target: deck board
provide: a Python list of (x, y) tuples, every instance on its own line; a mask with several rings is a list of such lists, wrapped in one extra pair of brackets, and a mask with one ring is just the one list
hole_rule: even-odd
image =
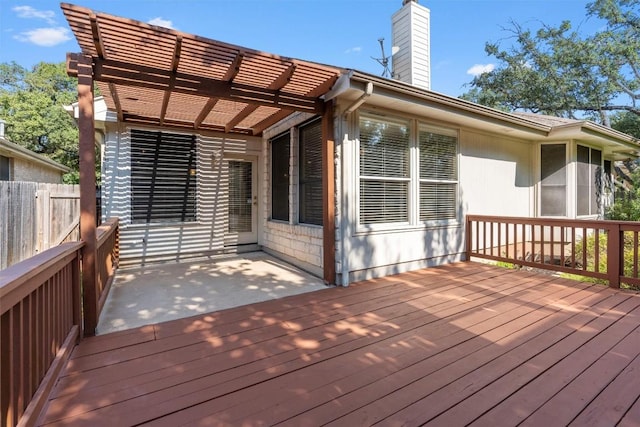
[(515, 425), (522, 421), (531, 425), (549, 424), (550, 419), (581, 425), (640, 423), (638, 376), (640, 361), (640, 294), (571, 281), (549, 275), (503, 269), (476, 263), (460, 263), (356, 283), (348, 288), (333, 288), (87, 339), (76, 348), (51, 395), (39, 425), (146, 425), (163, 426), (186, 425), (389, 425)]

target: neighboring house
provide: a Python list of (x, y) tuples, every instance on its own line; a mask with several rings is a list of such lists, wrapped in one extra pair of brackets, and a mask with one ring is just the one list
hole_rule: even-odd
[(10, 142), (5, 136), (5, 122), (0, 119), (0, 181), (19, 181), (45, 183), (62, 183), (62, 178), (64, 174), (70, 172), (69, 168), (46, 157), (33, 152), (17, 144)]
[(62, 6), (83, 53), (68, 58), (70, 72), (96, 79), (109, 114), (99, 124), (104, 154), (102, 185), (103, 216), (119, 216), (122, 261), (175, 260), (199, 255), (262, 249), (337, 284), (460, 260), (465, 256), (465, 214), (535, 217), (598, 218), (609, 200), (612, 162), (636, 156), (640, 147), (634, 138), (591, 122), (507, 113), (430, 91), (430, 73), (428, 61), (429, 11), (414, 1), (405, 1), (393, 20), (394, 43), (402, 54), (400, 65), (394, 61), (393, 80), (353, 70), (289, 59), (67, 5)]

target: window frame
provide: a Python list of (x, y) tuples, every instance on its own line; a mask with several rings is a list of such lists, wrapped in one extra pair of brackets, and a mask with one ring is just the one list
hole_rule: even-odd
[[(442, 126), (421, 120), (416, 117), (386, 114), (366, 110), (359, 112), (355, 120), (356, 125), (356, 144), (354, 144), (354, 156), (355, 178), (354, 182), (356, 198), (354, 205), (356, 228), (356, 233), (367, 233), (381, 231), (421, 230), (438, 227), (459, 226), (461, 222), (459, 206), (460, 200), (460, 185), (459, 181), (460, 167), (460, 133), (458, 128)], [(396, 178), (389, 181), (404, 181), (408, 183), (407, 198), (407, 221), (397, 222), (362, 223), (360, 213), (362, 193), (361, 186), (362, 179), (370, 179), (368, 175), (362, 175), (360, 169), (361, 153), (361, 121), (363, 117), (379, 121), (385, 121), (397, 124), (406, 124), (408, 131), (408, 176), (405, 180)], [(448, 219), (420, 220), (420, 182), (429, 182), (428, 178), (420, 179), (420, 165), (419, 138), (420, 130), (426, 129), (438, 133), (455, 137), (455, 180), (448, 181), (456, 185), (454, 206), (455, 218)], [(441, 180), (432, 180), (432, 182), (445, 182)]]
[[(575, 186), (576, 202), (576, 217), (591, 217), (600, 215), (602, 210), (602, 200), (599, 206), (597, 196), (599, 191), (602, 198), (604, 194), (604, 189), (603, 182), (600, 183), (600, 189), (597, 188), (597, 174), (599, 169), (600, 173), (604, 175), (604, 163), (605, 159), (603, 149), (594, 147), (583, 143), (576, 143), (576, 179)], [(589, 213), (584, 213), (580, 211), (580, 204), (581, 196), (580, 189), (586, 186), (578, 182), (581, 178), (580, 169), (581, 164), (586, 165), (588, 173), (587, 178), (587, 186), (586, 184), (588, 199), (587, 205)], [(588, 151), (588, 161), (585, 163), (579, 161), (579, 154), (580, 146)], [(593, 163), (594, 151), (599, 152), (600, 161), (597, 165)]]
[[(3, 169), (0, 169), (0, 181), (11, 181), (12, 179), (12, 158), (6, 156), (0, 155), (0, 165), (1, 167), (3, 162), (5, 166), (6, 167), (5, 172), (3, 172), (2, 173)], [(2, 176), (3, 173), (6, 175)]]
[[(357, 202), (355, 202), (357, 227), (364, 230), (389, 229), (403, 228), (416, 225), (413, 219), (412, 212), (415, 205), (415, 199), (412, 173), (415, 153), (412, 147), (413, 124), (413, 120), (404, 117), (382, 115), (370, 112), (361, 112), (357, 118), (357, 143), (355, 160), (354, 165), (356, 173), (356, 186)], [(364, 117), (374, 121), (391, 123), (402, 126), (406, 126), (409, 134), (407, 147), (408, 151), (407, 156), (407, 177), (388, 177), (380, 175), (361, 175), (361, 122)], [(407, 186), (406, 221), (363, 223), (361, 219), (362, 196), (361, 185), (363, 181), (372, 182), (406, 182)]]
[[(417, 213), (419, 222), (428, 225), (440, 225), (459, 222), (459, 201), (460, 203), (459, 162), (460, 153), (459, 146), (459, 131), (454, 129), (444, 128), (445, 127), (431, 125), (423, 122), (418, 122), (416, 139), (417, 157), (418, 164), (417, 168), (418, 194)], [(428, 131), (437, 135), (455, 137), (455, 151), (454, 155), (455, 163), (453, 166), (455, 179), (429, 178), (424, 178), (420, 175), (421, 169), (420, 163), (422, 156), (420, 152), (420, 134), (423, 130)], [(421, 196), (421, 183), (432, 183), (437, 184), (455, 185), (454, 218), (449, 218), (427, 219), (421, 220), (422, 213)]]
[[(558, 218), (565, 218), (569, 216), (569, 203), (570, 186), (569, 163), (569, 143), (560, 141), (556, 141), (552, 142), (547, 142), (539, 144), (538, 153), (538, 177), (539, 175), (538, 184), (539, 189), (538, 194), (538, 206), (537, 210), (540, 217)], [(544, 214), (542, 208), (543, 192), (544, 186), (550, 186), (553, 184), (543, 185), (542, 168), (543, 163), (542, 154), (542, 146), (560, 145), (564, 146), (564, 167), (563, 165), (564, 173), (564, 214), (558, 215)]]

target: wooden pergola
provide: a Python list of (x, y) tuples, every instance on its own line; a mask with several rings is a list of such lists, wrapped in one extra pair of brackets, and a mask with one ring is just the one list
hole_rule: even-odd
[[(83, 280), (88, 281), (84, 289), (95, 289), (91, 282), (96, 276), (95, 174), (94, 127), (94, 86), (98, 87), (109, 109), (116, 111), (119, 122), (134, 125), (154, 126), (193, 131), (209, 131), (258, 136), (267, 128), (295, 112), (305, 112), (322, 115), (323, 143), (322, 167), (323, 171), (324, 281), (335, 283), (335, 226), (333, 105), (322, 98), (331, 88), (344, 70), (334, 67), (283, 57), (98, 12), (83, 7), (62, 3), (61, 7), (81, 49), (81, 53), (67, 54), (67, 73), (78, 78), (80, 179), (81, 191), (81, 238), (85, 243), (83, 254)], [(89, 334), (94, 332), (97, 319), (88, 318), (85, 323), (85, 331)]]

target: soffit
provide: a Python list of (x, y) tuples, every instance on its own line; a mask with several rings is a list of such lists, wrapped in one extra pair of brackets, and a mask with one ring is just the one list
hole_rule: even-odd
[[(63, 3), (61, 7), (82, 51), (82, 55), (92, 57), (94, 77), (109, 109), (117, 111), (120, 122), (180, 128), (209, 130), (254, 135), (260, 135), (263, 130), (295, 111), (300, 111), (321, 114), (324, 104), (321, 98), (333, 85), (343, 70), (339, 68), (270, 54), (132, 20), (97, 12), (87, 8)], [(68, 55), (67, 63), (70, 74), (76, 73), (78, 56)]]

